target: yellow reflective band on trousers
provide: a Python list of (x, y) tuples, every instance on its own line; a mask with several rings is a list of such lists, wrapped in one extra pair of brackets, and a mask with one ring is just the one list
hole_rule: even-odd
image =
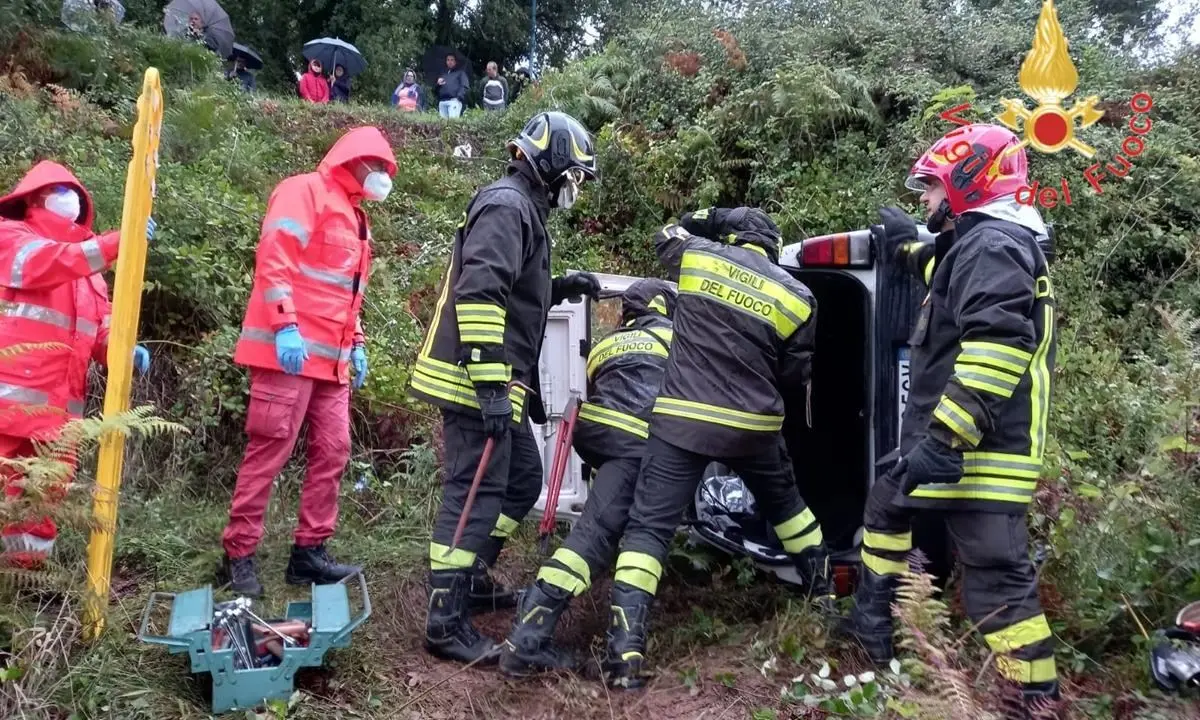
[(817, 546), (824, 540), (821, 528), (811, 510), (806, 507), (798, 514), (778, 525), (774, 526), (775, 533), (780, 540), (786, 553), (798, 554), (808, 548)]
[(934, 417), (938, 419), (970, 446), (974, 447), (983, 439), (972, 416), (950, 398), (944, 394), (934, 410)]
[(902, 534), (888, 534), (880, 533), (869, 530), (864, 530), (863, 543), (864, 548), (902, 552), (906, 552), (912, 549), (912, 532), (908, 531)]
[(653, 409), (653, 413), (674, 416), (696, 421), (744, 430), (763, 432), (778, 432), (783, 426), (783, 416), (757, 414), (690, 401), (661, 396), (656, 401)]
[(819, 546), (823, 541), (823, 535), (821, 527), (818, 525), (812, 530), (801, 535), (788, 538), (780, 538), (784, 551), (790, 554), (797, 554), (809, 548)]
[(506, 313), (504, 308), (496, 305), (481, 303), (457, 303), (455, 307), (460, 339), (461, 343), (468, 344), (474, 343), (503, 345)]
[(655, 558), (647, 554), (633, 551), (625, 551), (620, 554), (617, 560), (615, 572), (613, 578), (614, 582), (621, 582), (655, 595), (663, 570), (661, 563)]
[(986, 476), (965, 475), (958, 483), (946, 484), (922, 484), (912, 491), (911, 497), (934, 499), (984, 500), (1027, 504), (1031, 502), (1038, 481)]
[(741, 267), (715, 255), (690, 249), (684, 253), (681, 263), (679, 292), (710, 298), (772, 326), (780, 338), (788, 338), (810, 318), (811, 310), (807, 302), (776, 281)]
[(519, 521), (502, 513), (498, 516), (495, 528), (490, 532), (491, 537), (506, 538), (510, 536), (518, 527)]
[(506, 383), (511, 380), (511, 366), (503, 363), (468, 363), (466, 366), (467, 373), (472, 383), (485, 382), (495, 382)]
[(806, 507), (801, 512), (775, 527), (776, 534), (780, 537), (791, 537), (804, 531), (818, 521), (810, 508)]
[[(476, 410), (480, 410), (474, 387), (466, 371), (463, 367), (435, 359), (426, 355), (420, 355), (409, 379), (413, 389), (448, 402)], [(513, 386), (509, 391), (509, 398), (513, 405), (513, 422), (520, 423), (522, 419), (526, 392), (520, 386)]]
[(1056, 663), (1053, 657), (1045, 658), (1029, 661), (1001, 655), (996, 658), (997, 671), (1004, 677), (1014, 682), (1025, 684), (1046, 683), (1057, 679)]
[(907, 561), (896, 561), (883, 558), (873, 554), (864, 549), (861, 553), (861, 558), (864, 565), (866, 567), (877, 575), (901, 575), (909, 571), (909, 567)]
[(954, 378), (965, 387), (993, 394), (1005, 399), (1011, 398), (1020, 381), (1020, 377), (1005, 371), (979, 365), (975, 365), (959, 362), (954, 365)]
[(430, 542), (430, 566), (432, 570), (446, 570), (472, 568), (476, 555), (472, 552), (457, 548), (447, 555), (445, 553), (449, 550), (449, 546)]
[[(576, 595), (581, 594), (590, 587), (590, 568), (582, 557), (568, 548), (559, 548), (555, 552), (550, 561), (540, 569), (537, 578)], [(563, 565), (561, 569), (553, 564)]]
[(613, 410), (591, 403), (582, 403), (579, 410), (579, 419), (605, 425), (631, 434), (642, 439), (648, 439), (648, 423), (632, 415)]
[(1024, 374), (1033, 356), (1029, 352), (997, 343), (985, 341), (962, 341), (957, 361), (987, 366), (1006, 371), (1019, 377)]
[(601, 340), (589, 354), (586, 371), (588, 379), (592, 379), (598, 369), (605, 363), (617, 357), (632, 353), (646, 354), (664, 358), (668, 357), (667, 349), (663, 343), (671, 344), (672, 336), (668, 330), (666, 334), (659, 334), (661, 341), (643, 330), (618, 331)]
[(1032, 457), (1041, 459), (1044, 451), (1047, 427), (1051, 380), (1048, 364), (1048, 353), (1053, 341), (1054, 329), (1053, 308), (1047, 303), (1043, 309), (1043, 336), (1036, 349), (1030, 365), (1031, 383), (1030, 407), (1031, 411), (1030, 440)]
[(1037, 615), (1013, 624), (1005, 628), (986, 634), (985, 639), (992, 651), (996, 653), (1009, 653), (1050, 638), (1052, 634), (1044, 613)]

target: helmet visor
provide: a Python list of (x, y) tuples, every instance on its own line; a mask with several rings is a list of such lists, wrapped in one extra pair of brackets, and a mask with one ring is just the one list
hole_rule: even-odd
[(910, 175), (905, 182), (905, 187), (916, 192), (923, 192), (929, 189), (932, 185), (930, 176), (918, 175)]

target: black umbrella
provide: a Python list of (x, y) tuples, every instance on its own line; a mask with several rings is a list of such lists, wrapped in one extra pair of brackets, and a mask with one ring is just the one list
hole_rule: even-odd
[(446, 56), (453, 55), (456, 59), (456, 68), (464, 71), (470, 79), (473, 75), (471, 63), (462, 52), (447, 46), (436, 45), (429, 48), (425, 53), (422, 59), (422, 68), (426, 82), (432, 85), (436, 84), (436, 80), (446, 72)]
[(319, 60), (324, 71), (332, 74), (335, 65), (341, 65), (345, 70), (346, 76), (353, 76), (364, 71), (367, 63), (361, 53), (354, 45), (339, 39), (326, 37), (307, 42), (303, 47), (303, 55), (307, 61)]
[(232, 60), (239, 58), (244, 60), (246, 68), (252, 70), (261, 70), (264, 64), (260, 56), (254, 51), (245, 45), (234, 43), (232, 47), (232, 51), (227, 59)]

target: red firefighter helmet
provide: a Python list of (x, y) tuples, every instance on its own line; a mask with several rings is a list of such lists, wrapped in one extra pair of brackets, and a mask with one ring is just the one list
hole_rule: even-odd
[(949, 132), (933, 144), (912, 166), (905, 187), (919, 191), (926, 190), (928, 177), (936, 178), (945, 186), (950, 211), (954, 217), (1001, 197), (1012, 194), (1027, 183), (1027, 158), (1024, 148), (1016, 135), (1002, 126), (990, 124), (972, 124), (959, 127)]

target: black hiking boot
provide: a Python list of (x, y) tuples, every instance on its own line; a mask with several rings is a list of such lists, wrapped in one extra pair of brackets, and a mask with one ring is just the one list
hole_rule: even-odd
[(805, 584), (807, 596), (817, 607), (822, 614), (831, 617), (836, 614), (836, 592), (830, 578), (830, 562), (827, 550), (823, 543), (815, 547), (807, 548), (798, 555), (792, 557), (798, 572)]
[(1007, 714), (1006, 717), (1016, 720), (1059, 720), (1063, 717), (1061, 697), (1057, 680), (1045, 682), (1022, 684), (1021, 689), (1022, 706), (1018, 709)]
[(337, 563), (326, 551), (324, 544), (313, 547), (302, 547), (293, 545), (292, 551), (285, 575), (286, 582), (291, 585), (324, 584), (333, 584), (361, 572), (361, 567)]
[[(431, 570), (425, 646), (428, 652), (441, 658), (466, 663), (472, 662), (487, 654), (493, 654), (493, 643), (477, 631), (469, 620), (467, 610), (467, 592), (470, 581), (470, 570)], [(490, 664), (490, 659), (480, 664)]]
[(861, 570), (855, 596), (855, 605), (848, 618), (842, 618), (837, 628), (837, 633), (846, 639), (857, 641), (866, 651), (871, 661), (878, 666), (886, 666), (894, 657), (893, 634), (893, 624), (890, 605), (895, 596), (899, 576), (877, 574), (864, 566)]
[(545, 671), (572, 670), (577, 666), (576, 658), (570, 653), (555, 647), (552, 641), (557, 622), (570, 603), (571, 595), (562, 589), (537, 581), (522, 593), (518, 609), (515, 615), (513, 631), (503, 644), (499, 663), (501, 671), (510, 676), (521, 677)]
[(468, 591), (468, 610), (473, 613), (479, 612), (483, 613), (515, 607), (518, 601), (517, 592), (496, 581), (489, 573), (490, 564), (482, 558), (477, 556), (470, 578), (470, 583)]
[(264, 589), (257, 577), (257, 562), (256, 555), (252, 554), (238, 558), (231, 558), (225, 553), (219, 575), (219, 580), (229, 584), (234, 594), (258, 599), (264, 595)]
[(602, 664), (602, 672), (607, 683), (613, 688), (636, 689), (643, 687), (647, 679), (643, 671), (648, 615), (654, 597), (645, 591), (628, 586), (623, 583), (613, 583), (611, 597), (611, 619), (607, 634), (607, 654)]

